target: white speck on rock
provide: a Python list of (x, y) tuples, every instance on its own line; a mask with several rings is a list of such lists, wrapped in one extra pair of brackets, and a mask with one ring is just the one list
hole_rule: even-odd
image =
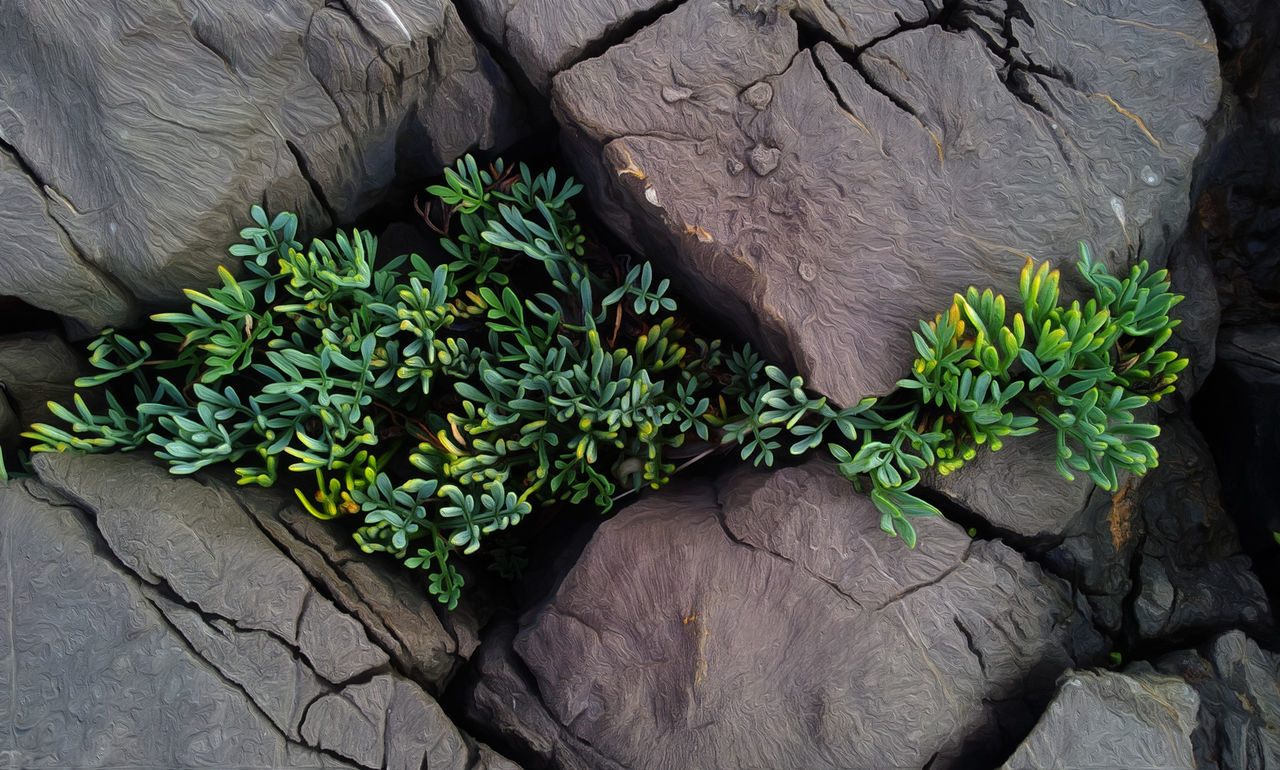
[(1110, 201), (1111, 208), (1123, 228), (1126, 224), (1124, 203), (1118, 196), (1113, 196)]
[(1149, 186), (1155, 187), (1162, 181), (1162, 177), (1149, 166), (1144, 166), (1141, 170), (1140, 175), (1143, 182)]
[(651, 204), (655, 206), (659, 205), (658, 197), (655, 188), (646, 186), (644, 195), (646, 200)]

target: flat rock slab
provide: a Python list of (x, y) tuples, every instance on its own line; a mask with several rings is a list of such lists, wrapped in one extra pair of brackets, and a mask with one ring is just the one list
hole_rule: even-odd
[(683, 486), (634, 505), (601, 527), (554, 597), (514, 641), (552, 714), (571, 733), (620, 765), (635, 767), (875, 767), (958, 766), (995, 759), (1004, 748), (1002, 730), (1030, 729), (1028, 704), (1047, 703), (1054, 679), (1068, 667), (1101, 653), (1101, 641), (1068, 588), (996, 542), (971, 543), (961, 529), (942, 519), (922, 520), (917, 551), (878, 533), (875, 508), (827, 465), (815, 461), (800, 468), (731, 477), (717, 491), (706, 483)]
[[(858, 27), (862, 3), (833, 3), (820, 13), (807, 4), (688, 0), (602, 53), (554, 75), (552, 105), (584, 176), (602, 200), (608, 224), (691, 281), (693, 293), (749, 333), (774, 358), (793, 361), (812, 386), (843, 404), (891, 390), (913, 357), (909, 333), (920, 318), (931, 318), (970, 283), (1014, 293), (1018, 273), (1028, 258), (1073, 263), (1079, 238), (1116, 264), (1135, 251), (1162, 263), (1165, 249), (1184, 226), (1191, 169), (1218, 98), (1216, 51), (1208, 22), (1200, 5), (1146, 0), (1118, 10), (1098, 2), (958, 3), (944, 18), (913, 11), (891, 26)], [(895, 4), (883, 3), (882, 18), (891, 19)], [(1063, 270), (1070, 290), (1078, 280)]]
[(318, 232), (333, 222), (349, 222), (378, 199), (396, 174), (432, 174), (471, 147), (491, 148), (519, 136), (518, 108), (506, 78), (474, 42), (450, 2), (287, 0), (264, 12), (255, 3), (196, 0), (133, 2), (126, 7), (78, 0), (53, 6), (25, 1), (6, 4), (0, 26), (0, 188), (8, 205), (0, 233), (18, 248), (0, 266), (0, 286), (24, 301), (98, 326), (124, 323), (137, 308), (134, 299), (172, 302), (180, 288), (209, 285), (254, 204), (299, 213), (304, 234)]
[(378, 646), (387, 651), (395, 666), (420, 682), (429, 684), (433, 692), (442, 692), (455, 669), (479, 645), (475, 619), (463, 612), (438, 616), (439, 603), (426, 591), (424, 581), (387, 562), (377, 561), (360, 551), (338, 522), (322, 522), (303, 509), (289, 491), (236, 488), (229, 491), (253, 518), (260, 527), (343, 611), (358, 619)]
[(1003, 770), (1048, 770), (1062, 768), (1151, 768), (1193, 770), (1196, 766), (1190, 735), (1195, 726), (1200, 702), (1196, 692), (1180, 678), (1152, 673), (1125, 674), (1112, 672), (1080, 671), (1065, 676), (1054, 699), (1031, 734), (1003, 766)]
[(98, 529), (122, 562), (147, 582), (167, 588), (210, 615), (228, 619), (243, 628), (263, 631), (298, 651), (323, 678), (336, 685), (387, 664), (388, 654), (369, 640), (362, 626), (318, 593), (300, 569), (275, 546), (228, 492), (173, 476), (151, 458), (134, 455), (86, 455), (42, 453), (33, 461), (44, 482), (94, 515)]
[[(312, 579), (291, 557), (296, 551), (280, 547), (250, 509), (218, 483), (173, 476), (151, 458), (138, 455), (37, 454), (34, 464), (47, 488), (28, 482), (81, 519), (99, 557), (132, 580), (130, 591), (143, 597), (148, 611), (159, 614), (156, 624), (184, 641), (187, 657), (216, 676), (251, 706), (257, 729), (296, 749), (321, 750), (365, 768), (510, 767), (508, 762), (458, 730), (427, 691), (441, 689), (449, 666), (419, 683), (392, 668), (389, 653), (372, 638), (361, 617), (378, 615), (378, 610), (343, 611), (324, 594), (338, 578)], [(77, 632), (65, 617), (32, 609), (33, 621), (48, 640)], [(60, 674), (45, 674), (61, 687), (95, 686), (95, 672), (75, 670)], [(427, 639), (434, 632), (446, 638), (434, 614), (428, 614), (422, 633), (400, 632), (404, 639)], [(273, 762), (210, 761), (214, 765), (274, 766)], [(126, 644), (116, 655), (123, 662), (132, 654)], [(267, 493), (265, 507), (278, 507), (279, 499)], [(53, 754), (69, 752), (50, 737)], [(410, 655), (405, 668), (418, 676)]]
[(148, 597), (134, 576), (109, 555), (84, 514), (32, 480), (0, 486), (0, 625), (0, 725), (0, 765), (7, 767), (353, 767), (287, 739), (239, 687), (194, 653)]

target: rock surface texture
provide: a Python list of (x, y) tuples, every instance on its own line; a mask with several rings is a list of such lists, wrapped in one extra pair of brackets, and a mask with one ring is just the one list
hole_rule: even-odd
[[(3, 551), (6, 612), (3, 677), (11, 694), (0, 707), (9, 730), (0, 740), (6, 766), (148, 766), (442, 768), (515, 767), (459, 731), (424, 687), (442, 686), (451, 665), (395, 659), (381, 643), (384, 633), (341, 609), (327, 595), (333, 585), (311, 580), (268, 535), (265, 512), (250, 513), (219, 483), (174, 478), (146, 457), (41, 455), (35, 463), (42, 477), (0, 486), (0, 547)], [(458, 647), (432, 613), (417, 617), (403, 609), (383, 626), (417, 627), (422, 654)], [(434, 684), (420, 675), (428, 668), (440, 677)], [(433, 644), (424, 638), (433, 633), (443, 638)]]
[[(329, 0), (128, 2), (10, 0), (0, 13), (0, 318), (36, 306), (62, 315), (68, 330), (124, 323), (188, 285), (206, 285), (253, 203), (299, 212), (306, 235), (354, 219), (391, 187), (474, 148), (499, 150), (526, 130), (515, 82), (539, 121), (551, 113), (598, 217), (630, 247), (663, 262), (683, 292), (841, 405), (890, 391), (913, 356), (909, 332), (971, 284), (1012, 294), (1027, 258), (1053, 260), (1069, 297), (1083, 288), (1072, 266), (1081, 238), (1114, 267), (1142, 258), (1170, 266), (1185, 301), (1174, 346), (1194, 360), (1178, 393), (1161, 403), (1160, 467), (1110, 493), (1057, 475), (1050, 432), (1021, 439), (925, 486), (959, 520), (920, 519), (915, 550), (879, 532), (877, 510), (828, 465), (709, 472), (637, 501), (600, 526), (555, 522), (523, 544), (546, 561), (508, 592), (463, 563), (468, 589), (457, 612), (442, 612), (413, 574), (362, 554), (339, 527), (306, 514), (288, 492), (240, 488), (211, 473), (178, 479), (146, 456), (39, 455), (30, 476), (0, 486), (0, 767), (155, 767), (514, 768), (841, 768), (1280, 767), (1280, 656), (1256, 557), (1280, 525), (1273, 459), (1280, 455), (1280, 291), (1277, 287), (1280, 18), (1265, 0), (1071, 0)], [(81, 364), (59, 335), (0, 330), (0, 446), (69, 392)], [(391, 225), (383, 244), (419, 251), (420, 233)], [(1217, 461), (1183, 409), (1191, 398)], [(1124, 670), (1101, 670), (1119, 652)]]
[(123, 323), (136, 309), (136, 301), (170, 301), (181, 287), (208, 285), (253, 203), (301, 214), (304, 232), (320, 232), (332, 222), (348, 222), (378, 199), (395, 175), (432, 173), (469, 148), (498, 146), (517, 135), (515, 102), (506, 79), (476, 45), (450, 2), (288, 0), (264, 12), (253, 3), (192, 1), (131, 3), (127, 7), (82, 0), (61, 3), (13, 2), (0, 11), (0, 187), (7, 205), (0, 232), (14, 248), (0, 264), (0, 292), (96, 326)]
[(708, 767), (858, 767), (959, 766), (996, 759), (1003, 741), (1029, 728), (1030, 705), (1044, 704), (1059, 673), (1101, 653), (1101, 641), (1068, 588), (998, 543), (975, 543), (945, 520), (926, 521), (915, 552), (877, 532), (873, 506), (822, 462), (800, 468), (732, 477), (719, 488), (694, 484), (638, 503), (602, 526), (547, 608), (514, 640), (516, 649), (535, 677), (549, 712), (574, 736), (625, 767), (683, 767), (694, 756)]
[(1056, 696), (1031, 734), (1002, 768), (1006, 770), (1049, 770), (1053, 768), (1155, 768), (1193, 770), (1196, 766), (1190, 735), (1195, 725), (1199, 699), (1192, 687), (1180, 678), (1149, 673), (1134, 676), (1109, 672), (1073, 672), (1062, 679)]
[(1192, 738), (1197, 768), (1268, 768), (1280, 765), (1280, 656), (1261, 649), (1254, 641), (1237, 630), (1221, 635), (1205, 646), (1204, 651), (1186, 650), (1163, 656), (1155, 661), (1155, 668), (1164, 673), (1179, 676), (1189, 683), (1199, 695), (1200, 707)]
[(1140, 2), (1118, 8), (1099, 2), (946, 3), (940, 11), (907, 2), (786, 3), (689, 0), (603, 52), (553, 76), (551, 95), (568, 144), (590, 184), (617, 205), (605, 211), (608, 224), (682, 274), (776, 359), (792, 358), (811, 386), (845, 404), (891, 390), (911, 357), (909, 331), (970, 284), (1012, 289), (1027, 257), (1071, 264), (1080, 238), (1118, 262), (1134, 251), (1160, 262), (1185, 221), (1191, 170), (1219, 94), (1214, 37), (1198, 3)]

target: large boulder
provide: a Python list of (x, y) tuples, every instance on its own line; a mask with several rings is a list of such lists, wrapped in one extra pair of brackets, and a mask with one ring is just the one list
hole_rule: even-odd
[(451, 2), (287, 0), (265, 12), (254, 3), (193, 0), (130, 3), (127, 7), (82, 0), (59, 3), (7, 2), (0, 14), (0, 186), (7, 204), (0, 232), (17, 250), (0, 264), (0, 287), (29, 303), (98, 326), (125, 322), (140, 301), (172, 300), (180, 287), (208, 285), (253, 203), (300, 213), (304, 232), (318, 232), (333, 222), (348, 222), (377, 200), (395, 176), (432, 173), (467, 149), (497, 147), (518, 135), (515, 105), (509, 83), (466, 31)]
[[(891, 390), (913, 356), (909, 332), (920, 318), (930, 318), (968, 285), (992, 285), (1009, 295), (1028, 257), (1070, 266), (1081, 238), (1115, 266), (1134, 253), (1160, 263), (1185, 222), (1191, 169), (1218, 98), (1216, 50), (1204, 10), (1196, 3), (1062, 3), (1043, 0), (1003, 4), (950, 4), (931, 15), (915, 4), (897, 20), (892, 2), (831, 2), (822, 14), (802, 3), (689, 0), (605, 51), (553, 76), (552, 103), (581, 173), (595, 189), (609, 225), (687, 278), (693, 290), (781, 361), (791, 359), (812, 386), (843, 404)], [(1073, 270), (1063, 270), (1068, 292), (1080, 287)]]
[[(10, 614), (23, 637), (5, 648), (30, 652), (18, 667), (23, 685), (37, 691), (45, 681), (71, 698), (71, 714), (84, 707), (83, 728), (101, 755), (120, 759), (104, 763), (77, 740), (52, 728), (30, 740), (46, 763), (65, 765), (266, 766), (296, 762), (320, 763), (332, 755), (364, 768), (511, 767), (509, 763), (459, 731), (427, 690), (439, 688), (452, 667), (440, 636), (453, 642), (430, 611), (412, 631), (409, 612), (394, 621), (371, 625), (366, 619), (390, 612), (380, 583), (348, 587), (383, 602), (350, 612), (328, 598), (335, 585), (332, 574), (312, 578), (292, 558), (300, 549), (268, 525), (265, 511), (250, 512), (221, 482), (175, 478), (148, 457), (119, 455), (40, 454), (33, 462), (43, 484), (28, 480), (0, 487), (0, 524), (8, 563), (33, 573), (14, 576), (32, 600)], [(194, 713), (151, 714), (139, 701), (148, 697), (168, 704), (178, 691)], [(182, 743), (191, 732), (225, 736), (232, 748)], [(24, 703), (23, 721), (46, 719), (38, 702)], [(403, 640), (423, 643), (422, 658), (403, 651)], [(234, 748), (236, 730), (254, 734), (242, 749)], [(104, 580), (111, 590), (106, 594), (79, 584)], [(214, 730), (223, 711), (229, 721), (223, 734)], [(31, 534), (32, 519), (52, 521)], [(124, 733), (113, 737), (111, 725), (128, 723)], [(55, 649), (39, 638), (64, 640)], [(93, 609), (67, 613), (86, 601)], [(35, 542), (29, 557), (17, 550)], [(152, 669), (157, 654), (167, 662)], [(69, 666), (66, 657), (87, 661)], [(120, 616), (129, 624), (116, 631)]]
[(965, 766), (995, 759), (1025, 732), (1062, 671), (1101, 653), (1101, 640), (1068, 587), (997, 542), (970, 542), (962, 529), (940, 518), (920, 522), (920, 546), (913, 551), (878, 531), (876, 509), (828, 465), (814, 461), (799, 468), (732, 476), (717, 485), (692, 483), (635, 504), (601, 527), (555, 595), (515, 640), (515, 648), (532, 672), (551, 715), (580, 741), (625, 767), (834, 767)]

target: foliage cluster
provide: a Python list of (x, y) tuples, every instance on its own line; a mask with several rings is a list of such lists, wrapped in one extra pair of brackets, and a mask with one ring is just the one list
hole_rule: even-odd
[(1111, 277), (1082, 244), (1081, 269), (1096, 295), (1086, 303), (1059, 304), (1057, 272), (1029, 263), (1021, 277), (1022, 312), (1007, 318), (1004, 297), (971, 289), (913, 336), (919, 357), (897, 393), (839, 409), (754, 353), (693, 335), (649, 263), (621, 264), (591, 246), (569, 201), (581, 188), (571, 180), (496, 163), (485, 170), (468, 156), (447, 172), (424, 216), (440, 230), (444, 257), (432, 260), (413, 253), (378, 263), (375, 237), (361, 230), (302, 246), (293, 214), (268, 215), (259, 207), (231, 254), (244, 259), (245, 278), (220, 268), (218, 287), (186, 292), (191, 309), (151, 317), (162, 329), (150, 343), (107, 330), (89, 346), (98, 374), (78, 380), (78, 388), (106, 386), (105, 412), (94, 412), (78, 394), (71, 406), (49, 405), (66, 426), (36, 424), (26, 434), (36, 451), (125, 451), (149, 444), (177, 475), (229, 462), (242, 484), (292, 483), (302, 504), (318, 517), (360, 516), (354, 537), (365, 552), (386, 552), (429, 574), (428, 590), (452, 609), (464, 584), (449, 556), (478, 551), (487, 537), (552, 504), (588, 502), (604, 511), (630, 491), (663, 485), (683, 465), (729, 446), (759, 466), (826, 445), (844, 474), (871, 494), (885, 530), (915, 545), (912, 517), (938, 513), (913, 491), (928, 466), (949, 473), (986, 447), (1045, 425), (1056, 432), (1061, 473), (1083, 472), (1110, 490), (1123, 470), (1139, 473), (1155, 464), (1154, 426), (1135, 419), (1135, 410), (1167, 392), (1186, 361), (1162, 349), (1174, 324), (1167, 275), (1138, 264), (1125, 278)]

